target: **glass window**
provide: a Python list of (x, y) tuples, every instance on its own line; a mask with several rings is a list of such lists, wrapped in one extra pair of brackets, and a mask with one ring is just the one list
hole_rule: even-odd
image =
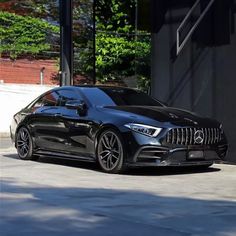
[(116, 0), (73, 0), (73, 20), (74, 64), (74, 84), (90, 84), (95, 80), (99, 84), (126, 86), (140, 89), (147, 92), (150, 88), (151, 70), (151, 34), (150, 30), (151, 26), (151, 0), (128, 0), (124, 1)]
[(92, 83), (94, 79), (94, 62), (95, 58), (94, 51), (94, 18), (93, 14), (94, 0), (73, 0), (73, 37), (74, 55), (73, 68), (74, 84)]
[(59, 105), (61, 106), (65, 106), (65, 104), (69, 101), (78, 100), (82, 100), (82, 98), (78, 92), (71, 90), (66, 90), (65, 89), (57, 91), (59, 98), (60, 102), (59, 100)]
[(34, 103), (31, 107), (31, 108), (35, 109), (34, 110), (43, 106), (43, 97), (41, 98)]
[(52, 93), (47, 93), (43, 98), (43, 106), (56, 106), (58, 105), (58, 101), (59, 97), (57, 93), (55, 92), (50, 92)]
[(82, 88), (83, 92), (88, 99), (91, 103), (92, 105), (99, 106), (151, 106), (163, 106), (161, 103), (155, 100), (143, 92), (130, 89), (122, 88)]
[(50, 92), (48, 93), (36, 101), (31, 107), (31, 108), (35, 109), (39, 108), (43, 106), (56, 106), (58, 105), (59, 97), (57, 93), (58, 92)]
[(150, 7), (150, 0), (129, 0), (125, 1), (115, 0), (114, 1), (108, 0), (97, 0), (95, 5), (96, 33), (95, 41), (96, 61), (96, 79), (99, 84), (126, 86), (140, 89), (144, 91), (148, 91), (150, 86), (151, 71), (150, 68), (151, 62), (150, 58), (151, 54), (151, 36), (149, 23), (150, 19), (149, 9)]
[[(18, 1), (12, 0), (0, 0), (0, 63), (1, 67), (0, 72), (0, 78), (4, 79), (4, 83), (29, 84), (58, 84), (58, 60), (60, 56), (60, 38), (59, 15), (58, 0), (22, 0)], [(19, 71), (24, 71), (24, 73), (19, 73)], [(14, 60), (14, 66), (11, 65)]]

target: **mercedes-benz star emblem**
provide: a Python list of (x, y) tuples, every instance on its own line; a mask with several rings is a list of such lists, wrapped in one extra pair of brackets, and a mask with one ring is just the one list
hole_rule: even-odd
[(195, 132), (194, 135), (194, 140), (196, 144), (202, 144), (204, 141), (204, 135), (203, 131), (199, 130)]

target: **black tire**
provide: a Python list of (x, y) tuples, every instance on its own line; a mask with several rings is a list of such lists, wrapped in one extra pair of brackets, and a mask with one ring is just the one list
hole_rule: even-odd
[(30, 133), (27, 128), (23, 127), (21, 127), (17, 133), (16, 138), (16, 147), (19, 158), (23, 160), (35, 160), (38, 158), (33, 155), (33, 143), (32, 138), (30, 134)]
[(211, 164), (205, 164), (192, 166), (186, 167), (187, 170), (198, 171), (207, 171), (209, 167), (210, 167), (214, 164), (213, 163)]
[(124, 162), (125, 156), (125, 152), (123, 142), (121, 136), (116, 130), (112, 129), (108, 129), (104, 131), (99, 136), (97, 144), (96, 153), (97, 160), (99, 164), (99, 165), (104, 172), (109, 173), (115, 174), (122, 173), (125, 169)]
[(197, 169), (200, 170), (206, 170), (214, 164), (212, 163), (213, 164), (209, 164), (201, 165), (197, 166)]

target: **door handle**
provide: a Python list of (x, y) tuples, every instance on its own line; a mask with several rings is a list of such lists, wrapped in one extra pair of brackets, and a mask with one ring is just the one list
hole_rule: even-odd
[(61, 116), (61, 113), (58, 113), (54, 114), (55, 117), (57, 117)]

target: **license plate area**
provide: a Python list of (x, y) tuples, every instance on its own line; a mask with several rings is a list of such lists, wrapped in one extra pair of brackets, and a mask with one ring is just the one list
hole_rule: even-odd
[(195, 150), (193, 151), (189, 151), (187, 155), (187, 157), (189, 160), (200, 159), (204, 159), (204, 151)]

